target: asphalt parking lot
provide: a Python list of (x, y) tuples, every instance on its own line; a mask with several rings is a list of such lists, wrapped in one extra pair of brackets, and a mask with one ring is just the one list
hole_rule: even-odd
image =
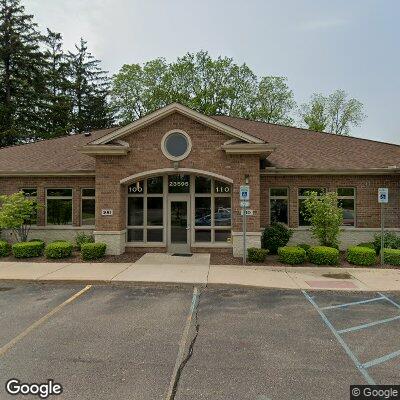
[(114, 286), (52, 285), (2, 283), (0, 287), (0, 399), (33, 398), (28, 396), (10, 396), (5, 391), (5, 382), (13, 377), (28, 383), (39, 383), (52, 379), (63, 386), (63, 393), (53, 399), (248, 399), (257, 400), (280, 399), (349, 399), (349, 384), (365, 384), (369, 381), (378, 384), (398, 384), (400, 373), (400, 293), (308, 292), (227, 287), (215, 288), (136, 286), (126, 287)]

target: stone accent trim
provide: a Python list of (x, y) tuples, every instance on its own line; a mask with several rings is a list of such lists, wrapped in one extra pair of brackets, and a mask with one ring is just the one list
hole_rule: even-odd
[[(243, 232), (232, 232), (232, 237), (233, 257), (239, 257), (243, 256)], [(246, 232), (246, 248), (254, 247), (259, 248), (261, 247), (261, 232)]]
[(126, 229), (121, 231), (94, 231), (95, 242), (101, 242), (106, 243), (107, 247), (106, 254), (113, 255), (120, 255), (125, 252), (126, 236)]

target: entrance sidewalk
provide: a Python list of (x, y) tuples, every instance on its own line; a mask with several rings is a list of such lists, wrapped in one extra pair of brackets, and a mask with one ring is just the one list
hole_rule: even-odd
[[(54, 263), (0, 262), (0, 281), (74, 282), (97, 283), (155, 283), (217, 285), (229, 285), (250, 286), (264, 288), (309, 289), (359, 291), (400, 291), (400, 270), (389, 269), (316, 267), (286, 267), (219, 265), (209, 265), (209, 254), (200, 254), (192, 258), (165, 256), (159, 260), (157, 255), (145, 256), (135, 263)], [(336, 276), (340, 274), (345, 276)]]

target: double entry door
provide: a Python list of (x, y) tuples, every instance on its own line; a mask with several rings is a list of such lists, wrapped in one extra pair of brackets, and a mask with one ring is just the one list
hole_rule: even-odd
[(190, 205), (190, 194), (180, 194), (178, 195), (170, 195), (168, 199), (168, 251), (172, 253), (190, 253), (190, 234), (191, 230)]

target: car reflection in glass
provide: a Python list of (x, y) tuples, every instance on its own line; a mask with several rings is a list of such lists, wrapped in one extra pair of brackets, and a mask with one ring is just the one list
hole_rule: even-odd
[[(221, 226), (230, 226), (231, 224), (231, 209), (229, 208), (220, 208), (215, 212), (214, 219), (214, 225)], [(211, 226), (211, 214), (209, 214), (196, 218), (196, 221), (195, 219), (196, 226)]]

